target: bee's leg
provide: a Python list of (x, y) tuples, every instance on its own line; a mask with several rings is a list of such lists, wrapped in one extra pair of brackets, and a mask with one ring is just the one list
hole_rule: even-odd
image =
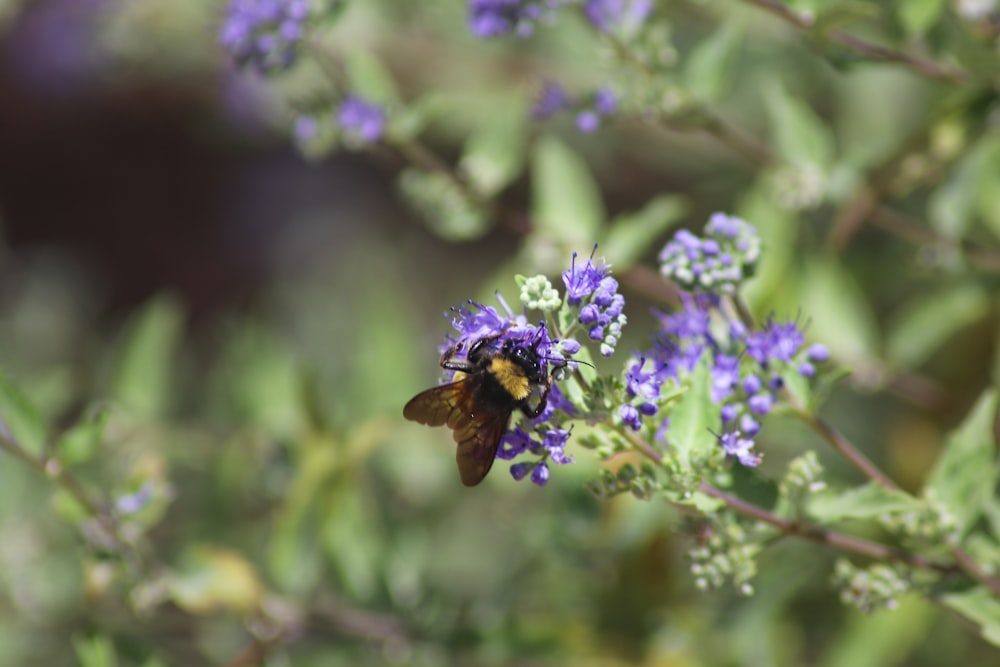
[(439, 363), (441, 367), (447, 370), (468, 372), (473, 369), (473, 364), (468, 359), (456, 360), (453, 358), (464, 349), (465, 345), (462, 341), (452, 346), (441, 356)]
[(547, 400), (552, 386), (551, 381), (551, 377), (549, 377), (544, 386), (545, 387), (540, 397), (538, 404), (533, 408), (528, 407), (527, 401), (522, 401), (518, 408), (530, 419), (536, 418), (542, 414), (547, 405)]
[(439, 363), (445, 369), (450, 370), (468, 372), (473, 370), (477, 361), (483, 346), (488, 345), (500, 339), (508, 331), (506, 329), (498, 333), (478, 339), (471, 346), (466, 356), (465, 360), (454, 360), (455, 356), (463, 351), (466, 346), (466, 342), (459, 342), (448, 349), (442, 356)]

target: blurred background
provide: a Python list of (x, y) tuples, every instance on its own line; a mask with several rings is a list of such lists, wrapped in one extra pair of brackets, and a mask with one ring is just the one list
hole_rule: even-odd
[[(585, 449), (544, 488), (513, 481), (502, 466), (475, 490), (460, 486), (448, 433), (403, 422), (400, 408), (411, 395), (437, 382), (437, 347), (449, 326), (441, 313), (468, 298), (513, 293), (513, 274), (566, 269), (572, 250), (589, 253), (592, 238), (574, 246), (530, 231), (531, 179), (523, 174), (498, 197), (507, 214), (460, 241), (442, 234), (408, 207), (395, 182), (406, 160), (384, 149), (303, 156), (288, 135), (293, 118), (274, 82), (234, 68), (216, 42), (226, 3), (200, 0), (0, 0), (0, 359), (4, 400), (38, 421), (38, 451), (55, 450), (93, 494), (128, 517), (118, 536), (104, 534), (73, 495), (12, 455), (0, 455), (0, 665), (820, 665), (824, 666), (990, 664), (997, 655), (961, 618), (918, 599), (904, 599), (898, 609), (868, 617), (842, 605), (827, 584), (833, 555), (814, 545), (780, 541), (762, 556), (755, 596), (696, 591), (685, 554), (696, 539), (685, 519), (667, 505), (623, 496), (599, 501), (583, 488), (599, 469)], [(964, 228), (983, 262), (963, 265), (932, 224), (924, 236), (866, 225), (844, 230), (840, 206), (810, 195), (801, 171), (785, 181), (709, 133), (622, 116), (589, 136), (557, 121), (545, 127), (587, 160), (609, 221), (665, 193), (684, 198), (684, 213), (671, 223), (697, 229), (713, 210), (738, 212), (760, 228), (769, 247), (752, 298), (755, 310), (799, 318), (855, 373), (836, 388), (823, 412), (907, 489), (918, 489), (946, 433), (997, 373), (996, 240), (988, 224)], [(828, 191), (849, 190), (846, 172), (896, 168), (920, 152), (919, 174), (887, 189), (904, 214), (920, 219), (939, 182), (944, 184), (968, 142), (995, 131), (995, 98), (945, 117), (935, 103), (945, 86), (898, 66), (866, 63), (838, 70), (784, 24), (741, 3), (660, 2), (682, 57), (738, 15), (745, 40), (723, 52), (724, 115), (751, 136), (767, 135), (771, 116), (760, 88), (812, 108), (836, 141), (838, 161), (826, 173)], [(467, 33), (464, 2), (414, 3), (377, 0), (352, 3), (326, 36), (327, 43), (376, 52), (408, 100), (438, 88), (452, 96), (423, 138), (449, 162), (459, 158), (468, 129), (499, 112), (526, 111), (546, 78), (594, 87), (607, 79), (599, 42), (582, 21), (564, 21), (529, 40), (479, 41)], [(619, 273), (631, 320), (621, 351), (647, 345), (652, 309), (668, 307), (655, 276), (655, 256), (671, 233), (665, 229)], [(771, 472), (810, 446), (845, 484), (859, 480), (801, 427), (775, 419), (764, 432)], [(941, 303), (961, 303), (945, 327), (923, 299), (930, 293)], [(934, 132), (950, 132), (958, 147), (935, 163)], [(779, 194), (805, 196), (808, 205), (788, 206)]]

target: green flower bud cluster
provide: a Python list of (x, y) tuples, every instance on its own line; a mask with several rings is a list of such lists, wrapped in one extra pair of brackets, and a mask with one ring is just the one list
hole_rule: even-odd
[(901, 572), (895, 568), (884, 564), (878, 564), (866, 569), (857, 567), (848, 560), (841, 558), (836, 563), (832, 580), (834, 587), (839, 590), (842, 602), (856, 607), (866, 613), (882, 609), (894, 609), (898, 604), (897, 600), (898, 596), (908, 591), (911, 586), (909, 579)]
[(727, 522), (716, 522), (703, 528), (699, 535), (699, 545), (689, 551), (688, 555), (691, 560), (690, 569), (695, 578), (695, 585), (702, 591), (719, 588), (728, 581), (741, 594), (747, 596), (752, 595), (754, 591), (751, 582), (757, 573), (756, 557), (762, 548), (741, 525), (732, 520)]
[(545, 312), (552, 312), (557, 310), (562, 302), (559, 292), (552, 285), (548, 278), (543, 275), (538, 275), (531, 277), (518, 276), (514, 279), (520, 288), (520, 301), (529, 309), (533, 309)]

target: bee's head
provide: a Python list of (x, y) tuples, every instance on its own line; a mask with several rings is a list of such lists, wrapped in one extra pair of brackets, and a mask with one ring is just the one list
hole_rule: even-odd
[(522, 369), (530, 382), (537, 384), (546, 383), (547, 373), (545, 365), (538, 353), (531, 345), (523, 340), (509, 339), (502, 344), (501, 353), (502, 357), (512, 362)]

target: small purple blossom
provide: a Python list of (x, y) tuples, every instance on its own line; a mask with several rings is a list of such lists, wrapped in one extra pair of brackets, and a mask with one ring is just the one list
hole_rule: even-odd
[(384, 132), (386, 119), (384, 110), (379, 105), (368, 102), (359, 97), (351, 95), (344, 99), (337, 114), (337, 122), (342, 131), (349, 136), (364, 143), (373, 143), (379, 140)]
[(611, 32), (620, 27), (631, 29), (637, 28), (645, 21), (652, 8), (651, 0), (587, 0), (584, 6), (584, 13), (592, 25), (601, 32)]
[(535, 464), (530, 462), (519, 462), (510, 466), (510, 472), (515, 481), (520, 481), (531, 471)]
[(719, 439), (727, 455), (731, 457), (735, 457), (742, 465), (749, 467), (755, 467), (760, 463), (761, 457), (756, 453), (751, 451), (754, 445), (753, 439), (741, 437), (741, 433), (739, 430), (722, 434)]
[(812, 344), (807, 351), (807, 356), (810, 361), (817, 363), (821, 363), (827, 361), (829, 358), (829, 350), (824, 344)]
[(546, 81), (541, 94), (532, 111), (532, 117), (536, 120), (546, 120), (563, 111), (574, 111), (576, 128), (583, 133), (593, 133), (600, 127), (602, 120), (615, 112), (618, 105), (617, 97), (611, 87), (605, 86), (588, 95), (579, 96), (574, 100), (560, 84)]
[(309, 0), (230, 0), (219, 34), (220, 43), (240, 66), (250, 66), (263, 74), (290, 67), (296, 60), (300, 43), (309, 14)]
[(514, 33), (521, 37), (527, 37), (533, 32), (536, 24), (550, 18), (561, 3), (557, 0), (468, 0), (469, 14), (468, 24), (471, 32), (476, 36), (482, 38), (490, 38)]
[(729, 294), (734, 293), (739, 284), (754, 271), (760, 250), (760, 241), (755, 228), (741, 219), (718, 213), (712, 215), (704, 230), (706, 237), (701, 238), (686, 230), (679, 230), (671, 241), (665, 245), (659, 256), (661, 274), (677, 283), (681, 288), (691, 291), (703, 291)]
[(540, 121), (550, 118), (559, 112), (568, 109), (572, 107), (572, 101), (564, 88), (558, 82), (550, 81), (546, 81), (532, 110), (532, 119)]
[(542, 461), (537, 463), (531, 473), (531, 481), (538, 486), (545, 486), (549, 478), (550, 473), (549, 468), (545, 461)]
[(307, 115), (301, 115), (295, 119), (292, 130), (295, 140), (302, 144), (307, 143), (315, 137), (318, 131), (318, 123), (314, 116)]
[(576, 262), (578, 254), (574, 252), (572, 256), (571, 267), (562, 273), (562, 279), (566, 289), (566, 301), (573, 306), (578, 306), (585, 298), (590, 296), (601, 284), (609, 269), (602, 258), (598, 264), (594, 264), (594, 255), (598, 246), (595, 245), (590, 257), (587, 261), (586, 265), (578, 268)]
[(637, 408), (629, 404), (624, 404), (619, 410), (619, 415), (623, 423), (631, 428), (632, 430), (637, 431), (641, 429), (641, 420)]

